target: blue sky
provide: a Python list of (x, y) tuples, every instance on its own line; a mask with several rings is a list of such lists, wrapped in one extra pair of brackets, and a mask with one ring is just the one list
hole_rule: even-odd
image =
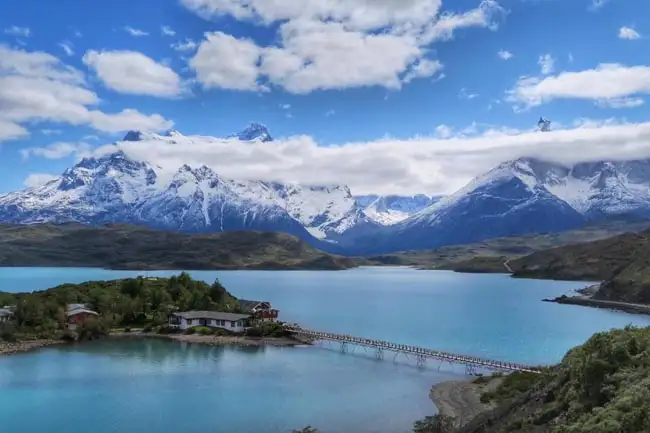
[[(507, 154), (482, 159), (479, 138), (488, 146), (495, 133), (519, 136), (504, 147), (518, 148), (531, 141), (526, 135), (541, 115), (553, 119), (554, 127), (575, 135), (574, 140), (585, 142), (581, 130), (589, 123), (597, 140), (624, 124), (631, 135), (646, 123), (648, 112), (643, 96), (650, 91), (650, 72), (647, 59), (650, 30), (650, 2), (639, 0), (461, 0), (437, 2), (433, 0), (119, 0), (88, 3), (82, 0), (0, 0), (0, 80), (5, 78), (0, 90), (0, 160), (3, 176), (0, 192), (14, 190), (59, 173), (95, 148), (117, 140), (130, 128), (162, 130), (172, 127), (184, 133), (222, 137), (245, 127), (251, 120), (266, 124), (275, 137), (307, 136), (295, 146), (326, 148), (376, 146), (390, 137), (381, 172), (368, 173), (367, 182), (345, 175), (343, 167), (331, 166), (332, 179), (348, 179), (366, 193), (379, 178), (386, 184), (376, 189), (408, 192), (408, 185), (414, 185), (414, 192), (449, 192), (488, 165), (476, 164), (448, 182), (461, 160), (449, 149), (479, 149), (472, 157), (493, 163)], [(309, 158), (336, 159), (300, 151), (303, 173), (270, 167), (268, 171), (288, 180), (309, 181), (308, 171), (328, 173), (328, 167), (311, 168)], [(416, 166), (418, 137), (429, 137), (426, 145), (441, 150), (447, 161), (430, 167)], [(597, 154), (616, 153), (616, 142), (603, 142)], [(399, 149), (407, 149), (413, 160), (397, 160)], [(274, 150), (287, 152), (292, 140), (286, 139)], [(328, 181), (326, 174), (313, 181)], [(376, 170), (378, 161), (367, 161)]]

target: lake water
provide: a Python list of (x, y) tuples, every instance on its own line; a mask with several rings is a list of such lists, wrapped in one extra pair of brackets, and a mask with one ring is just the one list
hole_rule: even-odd
[[(120, 340), (48, 349), (9, 357), (0, 357), (0, 433), (68, 433), (70, 426), (91, 425), (93, 433), (228, 433), (280, 433), (312, 424), (324, 433), (406, 433), (414, 420), (436, 412), (427, 395), (431, 384), (463, 376), (463, 368), (431, 363), (426, 370), (419, 370), (407, 359), (376, 361), (370, 353), (340, 354), (336, 346), (250, 349), (216, 348), (152, 340)], [(280, 310), (281, 318), (318, 330), (337, 332), (522, 363), (547, 364), (558, 362), (568, 349), (583, 342), (595, 332), (629, 324), (650, 326), (650, 317), (588, 308), (545, 303), (539, 300), (582, 287), (585, 283), (511, 279), (504, 275), (461, 274), (441, 271), (419, 271), (403, 268), (364, 268), (338, 272), (304, 271), (266, 271), (192, 272), (193, 277), (211, 282), (217, 278), (238, 298), (270, 300)], [(23, 291), (43, 289), (65, 282), (78, 282), (136, 275), (140, 272), (111, 271), (94, 269), (0, 268), (0, 291)], [(151, 276), (167, 276), (178, 272), (147, 272)]]

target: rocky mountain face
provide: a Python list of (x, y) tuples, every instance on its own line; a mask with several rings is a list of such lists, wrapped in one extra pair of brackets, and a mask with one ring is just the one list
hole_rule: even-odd
[[(554, 232), (578, 227), (589, 221), (624, 215), (650, 219), (650, 160), (586, 163), (569, 166), (528, 158), (506, 162), (476, 178), (465, 187), (450, 196), (353, 196), (349, 188), (343, 185), (312, 185), (226, 179), (207, 166), (197, 167), (183, 166), (172, 172), (142, 161), (135, 161), (121, 151), (118, 142), (114, 152), (100, 157), (84, 159), (57, 178), (44, 185), (0, 196), (0, 222), (24, 224), (74, 221), (92, 225), (119, 222), (175, 231), (202, 233), (242, 230), (280, 231), (298, 236), (312, 245), (330, 252), (359, 255), (428, 248), (480, 241), (489, 238), (541, 232)], [(168, 140), (182, 146), (184, 140), (219, 140), (207, 137), (186, 137), (174, 130), (161, 135), (131, 131), (124, 137), (125, 141), (154, 141)], [(230, 139), (271, 141), (271, 136), (263, 125), (254, 124)]]

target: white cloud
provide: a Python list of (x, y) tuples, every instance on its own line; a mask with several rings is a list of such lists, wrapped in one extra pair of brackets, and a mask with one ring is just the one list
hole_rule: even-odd
[(466, 88), (461, 88), (458, 95), (459, 98), (469, 100), (477, 98), (480, 95), (476, 93), (468, 91)]
[(280, 108), (284, 110), (289, 110), (291, 107), (291, 105), (289, 104), (280, 104)]
[(28, 175), (28, 177), (24, 180), (23, 184), (27, 187), (37, 187), (45, 184), (48, 182), (57, 178), (57, 176), (52, 174), (44, 173), (33, 173)]
[(175, 36), (176, 34), (176, 33), (171, 27), (167, 26), (161, 26), (161, 33), (166, 36)]
[(70, 56), (74, 55), (73, 45), (72, 43), (68, 41), (65, 41), (58, 44), (68, 56)]
[(553, 76), (541, 77), (524, 77), (520, 78), (513, 89), (509, 90), (507, 99), (511, 102), (522, 104), (526, 106), (537, 106), (558, 99), (581, 99), (597, 101), (602, 105), (603, 101), (614, 100), (614, 105), (622, 99), (637, 95), (650, 93), (650, 66), (628, 66), (617, 64), (602, 64), (594, 69), (575, 72), (563, 72)]
[(24, 136), (29, 134), (22, 124), (36, 124), (43, 121), (76, 125), (87, 125), (104, 132), (114, 132), (132, 129), (160, 130), (169, 128), (172, 123), (158, 115), (145, 115), (134, 110), (126, 110), (116, 113), (105, 113), (94, 108), (100, 103), (98, 96), (86, 86), (85, 78), (82, 72), (61, 62), (58, 58), (44, 52), (30, 52), (9, 48), (0, 44), (0, 141)]
[(196, 71), (197, 79), (207, 88), (220, 88), (236, 90), (260, 90), (257, 82), (259, 74), (257, 66), (260, 58), (260, 50), (253, 41), (246, 39), (237, 39), (222, 32), (206, 33), (206, 40), (200, 45), (196, 54), (189, 62), (190, 67)]
[(4, 120), (0, 117), (0, 142), (18, 139), (29, 135), (29, 132), (23, 127), (12, 121)]
[(632, 40), (636, 40), (641, 38), (641, 35), (634, 29), (633, 28), (624, 26), (619, 29), (618, 37), (621, 39)]
[(14, 36), (29, 37), (31, 34), (31, 30), (27, 27), (12, 26), (4, 29), (4, 33), (10, 35)]
[(107, 87), (120, 93), (156, 96), (161, 97), (173, 97), (181, 94), (183, 90), (180, 77), (170, 68), (158, 63), (141, 53), (133, 51), (105, 51), (99, 52), (90, 50), (84, 55), (83, 62), (96, 72), (98, 76)]
[(549, 54), (545, 54), (540, 56), (538, 60), (538, 64), (540, 67), (542, 74), (546, 75), (550, 74), (554, 71), (555, 65), (555, 59)]
[(453, 130), (452, 128), (446, 125), (443, 124), (438, 126), (435, 129), (435, 135), (440, 138), (444, 138), (443, 139), (451, 137)]
[(644, 105), (645, 101), (641, 98), (627, 97), (622, 98), (618, 98), (606, 99), (597, 101), (597, 105), (602, 107), (620, 109), (629, 108), (633, 108), (638, 107)]
[[(437, 137), (414, 138), (409, 140), (381, 139), (376, 141), (347, 143), (329, 146), (319, 146), (311, 137), (301, 136), (265, 143), (249, 143), (232, 140), (210, 140), (194, 137), (180, 145), (167, 141), (119, 143), (126, 152), (136, 158), (146, 160), (174, 171), (185, 163), (195, 166), (206, 164), (228, 178), (291, 181), (310, 183), (331, 183), (334, 172), (337, 182), (348, 184), (355, 194), (372, 193), (449, 193), (461, 187), (473, 177), (506, 160), (523, 156), (538, 157), (566, 163), (585, 161), (646, 157), (650, 156), (650, 122), (631, 124), (614, 121), (588, 121), (583, 118), (579, 125), (564, 130), (556, 124), (556, 131), (545, 133), (508, 129), (475, 123), (454, 133), (451, 127), (437, 127)], [(102, 150), (115, 149), (112, 145)]]
[(504, 60), (508, 60), (514, 56), (510, 51), (505, 50), (501, 50), (497, 53), (500, 58)]
[[(292, 93), (307, 93), (317, 90), (339, 89), (368, 86), (381, 86), (391, 89), (399, 89), (401, 85), (414, 79), (434, 76), (442, 67), (442, 63), (430, 57), (430, 44), (452, 38), (456, 30), (471, 27), (484, 27), (495, 29), (497, 21), (504, 11), (494, 0), (483, 0), (479, 7), (462, 13), (441, 13), (441, 0), (199, 0), (181, 0), (188, 8), (207, 18), (228, 15), (257, 24), (278, 24), (278, 44), (261, 47), (251, 40), (235, 38), (222, 32), (208, 33), (190, 64), (196, 72), (198, 80), (206, 87), (257, 91), (270, 84), (281, 87)], [(213, 56), (228, 52), (230, 61), (227, 65)]]
[(149, 34), (148, 32), (135, 28), (128, 26), (126, 26), (122, 29), (126, 32), (135, 37), (148, 36)]
[(198, 46), (198, 44), (194, 41), (192, 39), (186, 38), (185, 41), (179, 41), (170, 45), (171, 48), (177, 51), (182, 52), (187, 52), (196, 50)]
[(78, 143), (62, 142), (58, 142), (42, 147), (38, 147), (24, 148), (19, 151), (23, 159), (28, 159), (32, 156), (40, 157), (48, 159), (61, 159), (73, 155), (90, 154), (91, 148), (87, 143), (83, 142)]
[(329, 110), (325, 112), (325, 117), (330, 117), (336, 114), (336, 111), (332, 109)]

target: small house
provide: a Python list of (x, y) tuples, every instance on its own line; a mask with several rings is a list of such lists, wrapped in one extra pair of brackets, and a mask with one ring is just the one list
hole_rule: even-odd
[(223, 329), (232, 332), (244, 332), (249, 326), (249, 322), (251, 318), (251, 314), (239, 314), (222, 312), (206, 311), (190, 311), (186, 312), (175, 312), (169, 315), (168, 327), (184, 330), (194, 327), (201, 326), (206, 327)]
[(100, 315), (96, 312), (91, 310), (84, 304), (68, 304), (66, 310), (66, 319), (68, 324), (68, 328), (73, 330), (76, 329), (76, 326), (85, 322), (88, 317), (96, 317)]
[(7, 323), (13, 320), (13, 311), (11, 307), (10, 306), (6, 306), (1, 308), (0, 309), (0, 324), (3, 323)]
[(279, 314), (279, 310), (272, 308), (271, 302), (265, 301), (238, 300), (240, 306), (246, 313), (250, 313), (255, 320), (262, 321), (277, 321)]

